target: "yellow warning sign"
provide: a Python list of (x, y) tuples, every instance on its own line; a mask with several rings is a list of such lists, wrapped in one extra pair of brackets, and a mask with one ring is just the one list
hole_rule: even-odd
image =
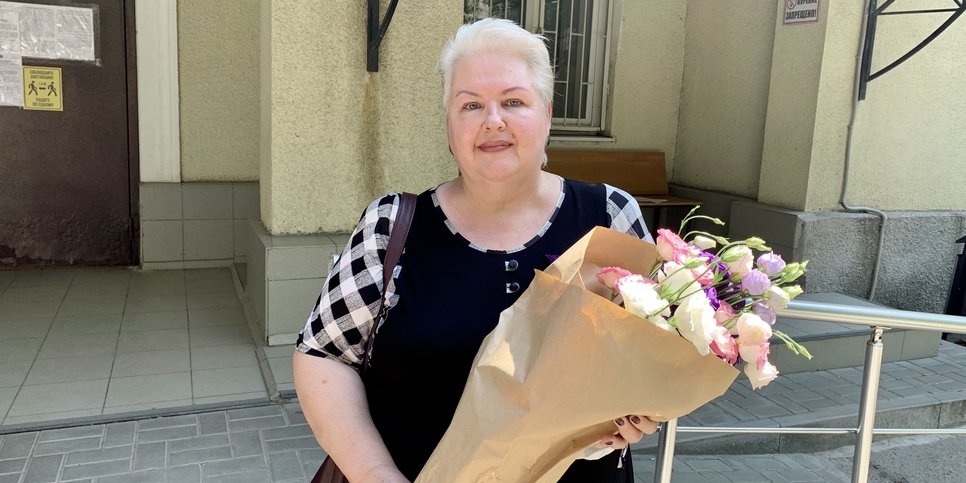
[(24, 110), (63, 111), (63, 96), (61, 72), (61, 68), (45, 67), (35, 67), (23, 66), (24, 97)]

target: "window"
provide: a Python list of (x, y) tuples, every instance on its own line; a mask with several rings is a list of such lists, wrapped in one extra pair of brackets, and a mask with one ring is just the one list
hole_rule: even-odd
[(516, 22), (528, 30), (547, 37), (551, 62), (555, 70), (555, 79), (553, 101), (553, 130), (559, 132), (582, 133), (597, 133), (604, 129), (604, 114), (607, 84), (608, 33), (610, 24), (610, 0), (464, 0), (464, 21), (468, 23), (484, 17), (506, 18)]

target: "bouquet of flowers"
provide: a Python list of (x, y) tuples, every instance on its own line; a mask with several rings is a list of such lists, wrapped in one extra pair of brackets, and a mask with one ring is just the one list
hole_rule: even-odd
[[(760, 387), (775, 377), (777, 370), (767, 362), (768, 340), (773, 334), (786, 340), (790, 348), (807, 355), (805, 349), (771, 328), (775, 310), (802, 290), (788, 285), (803, 274), (805, 264), (784, 264), (778, 256), (765, 253), (755, 260), (754, 251), (767, 252), (764, 241), (755, 238), (734, 242), (699, 231), (681, 236), (661, 229), (656, 245), (600, 226), (583, 237), (542, 272), (537, 271), (532, 282), (517, 301), (501, 314), (498, 324), (481, 344), (452, 422), (416, 482), (556, 482), (575, 459), (589, 456), (588, 449), (614, 428), (613, 419), (627, 415), (645, 415), (657, 421), (682, 417), (724, 393), (740, 373), (734, 366), (741, 359), (755, 387)], [(699, 217), (691, 211), (682, 226)]]
[[(776, 320), (776, 311), (787, 307), (787, 302), (803, 292), (799, 285), (790, 285), (805, 272), (807, 262), (787, 263), (756, 237), (735, 241), (700, 231), (691, 231), (682, 237), (680, 233), (693, 219), (706, 219), (720, 225), (724, 224), (720, 219), (695, 215), (696, 207), (685, 218), (678, 233), (659, 228), (656, 246), (660, 259), (644, 274), (637, 274), (620, 267), (605, 267), (597, 273), (598, 282), (609, 288), (611, 300), (662, 329), (676, 332), (692, 343), (701, 355), (713, 353), (730, 364), (736, 365), (740, 358), (744, 363), (744, 371), (754, 389), (762, 388), (778, 376), (778, 369), (769, 362), (770, 340), (773, 335), (781, 339), (790, 350), (811, 359), (807, 349), (782, 332), (772, 328)], [(755, 250), (761, 254), (755, 259)]]

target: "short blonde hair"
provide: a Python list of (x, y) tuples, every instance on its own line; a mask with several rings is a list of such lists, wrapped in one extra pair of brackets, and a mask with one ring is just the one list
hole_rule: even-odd
[(443, 47), (436, 71), (442, 76), (444, 107), (448, 110), (452, 88), (453, 71), (456, 63), (465, 56), (486, 52), (494, 52), (503, 53), (517, 57), (526, 63), (529, 69), (532, 86), (540, 98), (545, 108), (550, 105), (553, 95), (554, 77), (544, 36), (531, 33), (509, 20), (504, 19), (484, 18), (473, 23), (464, 25), (459, 28), (452, 39)]

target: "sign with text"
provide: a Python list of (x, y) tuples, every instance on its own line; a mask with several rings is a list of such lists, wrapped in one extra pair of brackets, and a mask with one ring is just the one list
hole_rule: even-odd
[(808, 22), (815, 22), (818, 20), (819, 4), (819, 0), (785, 0), (785, 6), (784, 11), (783, 24), (801, 23)]
[(23, 66), (24, 110), (64, 111), (62, 99), (63, 94), (61, 74), (61, 68)]

